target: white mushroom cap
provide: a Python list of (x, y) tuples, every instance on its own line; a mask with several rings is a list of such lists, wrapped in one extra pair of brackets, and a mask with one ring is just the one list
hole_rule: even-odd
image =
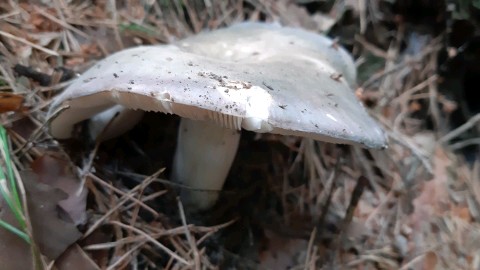
[[(355, 71), (352, 59), (343, 49), (335, 49), (330, 39), (300, 29), (286, 28), (268, 24), (246, 23), (221, 30), (203, 34), (181, 41), (176, 45), (145, 46), (125, 50), (114, 54), (101, 61), (82, 75), (62, 93), (55, 98), (50, 112), (63, 105), (71, 105), (50, 122), (50, 129), (53, 136), (59, 138), (70, 138), (73, 125), (118, 104), (131, 109), (169, 113), (196, 120), (210, 120), (223, 127), (306, 137), (334, 143), (358, 144), (366, 147), (383, 148), (386, 144), (384, 133), (378, 125), (366, 112), (355, 96), (350, 86), (354, 83)], [(339, 74), (344, 74), (340, 79), (335, 77)]]
[(182, 40), (177, 43), (183, 50), (197, 54), (222, 60), (235, 62), (250, 58), (254, 55), (258, 55), (257, 59), (264, 59), (276, 55), (281, 55), (300, 54), (311, 57), (324, 62), (328, 64), (344, 77), (351, 86), (354, 86), (356, 82), (356, 69), (352, 58), (348, 52), (326, 36), (290, 27), (283, 27), (278, 24), (269, 24), (253, 22), (238, 23), (225, 29), (220, 29), (207, 33), (192, 36)]

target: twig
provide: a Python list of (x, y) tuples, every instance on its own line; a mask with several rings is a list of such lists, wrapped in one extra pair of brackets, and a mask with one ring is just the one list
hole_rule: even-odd
[[(20, 94), (20, 92), (17, 87), (16, 85), (16, 81), (14, 77), (15, 76), (10, 76), (11, 74), (5, 69), (5, 65), (1, 64), (0, 65), (0, 72), (3, 76), (2, 80), (7, 82), (8, 84), (15, 94)], [(1, 50), (0, 53), (2, 53)]]
[(435, 128), (435, 130), (439, 130), (442, 131), (444, 127), (444, 125), (442, 125), (443, 122), (441, 118), (440, 110), (438, 104), (438, 90), (436, 84), (435, 85), (433, 81), (428, 80), (429, 92), (428, 90), (429, 96), (429, 104), (430, 110)]
[(177, 197), (177, 203), (182, 223), (183, 226), (185, 230), (185, 235), (193, 253), (194, 259), (194, 269), (196, 270), (200, 270), (201, 266), (200, 260), (200, 256), (198, 250), (195, 240), (193, 236), (188, 228), (185, 215), (183, 206), (181, 201), (179, 197)]
[(355, 35), (355, 40), (358, 42), (374, 55), (381, 58), (388, 59), (390, 58), (387, 52), (386, 52), (380, 48), (369, 42), (363, 36), (359, 35)]
[(81, 193), (85, 185), (86, 179), (87, 179), (87, 175), (89, 175), (95, 158), (98, 150), (103, 140), (104, 136), (114, 121), (117, 117), (118, 117), (119, 113), (118, 111), (109, 121), (102, 130), (95, 140), (95, 144), (94, 148), (91, 152), (87, 160), (87, 163), (79, 172), (81, 180), (80, 188), (77, 192), (77, 196)]
[(59, 114), (66, 110), (70, 108), (70, 105), (64, 105), (51, 114), (49, 118), (39, 127), (34, 131), (25, 143), (13, 152), (15, 155), (22, 156), (25, 152), (19, 153), (20, 152), (39, 136), (43, 130), (45, 126), (49, 125), (52, 120), (56, 118)]
[[(430, 160), (427, 153), (421, 149), (417, 146), (415, 144), (410, 138), (408, 138), (398, 131), (385, 129), (385, 130), (389, 137), (393, 139), (403, 146), (407, 148), (412, 151), (412, 152), (422, 163), (422, 164), (427, 170), (429, 174), (433, 174), (433, 168)], [(388, 120), (382, 117), (378, 117), (377, 119), (381, 121), (383, 124), (391, 129), (389, 125)]]
[(13, 10), (15, 11), (12, 11), (8, 13), (0, 15), (0, 20), (4, 20), (8, 18), (9, 17), (11, 17), (19, 14), (21, 13), (17, 10)]
[[(208, 189), (203, 189), (190, 187), (190, 186), (178, 183), (175, 183), (169, 180), (157, 178), (156, 177), (155, 181), (161, 183), (165, 185), (179, 188), (184, 189), (195, 191), (210, 192), (214, 193), (231, 194), (235, 194), (238, 192), (236, 191), (228, 190)], [(144, 176), (140, 174), (128, 172), (117, 171), (116, 173), (120, 175), (134, 177), (143, 178)]]
[(113, 23), (114, 36), (118, 46), (122, 49), (124, 48), (124, 46), (118, 27), (119, 22), (118, 24), (119, 19), (118, 12), (115, 0), (109, 0), (108, 3), (110, 5), (112, 18), (111, 19)]
[(469, 129), (475, 126), (480, 120), (480, 113), (477, 113), (476, 115), (472, 117), (465, 123), (459, 127), (451, 131), (445, 135), (441, 138), (437, 141), (441, 144), (444, 144), (456, 137), (457, 137)]
[(105, 269), (109, 270), (120, 269), (122, 268), (117, 268), (117, 266), (130, 256), (133, 252), (137, 251), (141, 246), (145, 244), (145, 241), (140, 243), (132, 247), (120, 257), (116, 259), (115, 263), (114, 263), (110, 265)]
[(304, 270), (313, 269), (315, 269), (311, 262), (312, 251), (315, 241), (317, 235), (316, 228), (317, 227), (314, 227), (311, 233), (306, 253), (305, 263)]
[(334, 192), (337, 186), (337, 181), (335, 181), (335, 180), (340, 162), (340, 160), (337, 160), (336, 168), (332, 171), (331, 175), (329, 178), (328, 182), (330, 183), (330, 187), (327, 192), (327, 197), (323, 203), (323, 205), (321, 209), (321, 214), (319, 219), (315, 227), (319, 229), (315, 232), (317, 232), (316, 241), (320, 240), (320, 236), (323, 235), (324, 231), (327, 217), (330, 206), (331, 205)]
[(59, 56), (59, 54), (55, 51), (48, 49), (33, 43), (23, 38), (20, 38), (13, 35), (7, 32), (1, 31), (0, 29), (0, 35), (4, 36), (11, 39), (22, 43), (30, 46), (46, 53), (53, 56)]
[(438, 80), (438, 75), (433, 75), (428, 78), (414, 86), (404, 91), (398, 96), (394, 99), (393, 98), (392, 102), (396, 102), (398, 100), (403, 101), (404, 103), (408, 101), (409, 99), (408, 97), (412, 96), (415, 92), (422, 90), (426, 88), (432, 83)]
[[(97, 250), (108, 249), (119, 245), (133, 243), (146, 240), (146, 238), (140, 234), (136, 236), (128, 237), (120, 239), (115, 241), (98, 244), (94, 244), (83, 247), (86, 250)], [(190, 225), (187, 225), (188, 230), (197, 233), (207, 233), (195, 243), (197, 245), (201, 244), (206, 238), (214, 233), (218, 232), (219, 230), (229, 226), (239, 219), (234, 219), (225, 223), (210, 227), (206, 227)], [(154, 238), (158, 238), (166, 236), (172, 236), (184, 234), (185, 227), (183, 226), (175, 228), (161, 231), (157, 233), (151, 233), (150, 235)]]
[(459, 150), (459, 149), (474, 145), (480, 145), (480, 138), (471, 138), (473, 139), (469, 139), (465, 140), (452, 144), (449, 145), (449, 148), (453, 151)]
[(406, 263), (400, 268), (398, 269), (401, 270), (413, 269), (417, 268), (414, 266), (419, 263), (421, 263), (425, 256), (428, 252), (433, 251), (439, 247), (435, 247), (437, 248), (433, 248), (430, 250), (426, 250), (423, 252), (419, 254)]
[(34, 5), (35, 10), (43, 16), (52, 21), (60, 25), (65, 28), (74, 32), (88, 40), (92, 39), (91, 38), (91, 36), (90, 36), (84, 32), (59, 19), (44, 11), (45, 10)]
[(404, 68), (409, 65), (413, 64), (413, 61), (406, 61), (393, 66), (391, 69), (387, 70), (383, 70), (380, 72), (374, 74), (367, 80), (362, 84), (361, 88), (365, 89), (369, 88), (372, 84), (386, 76), (398, 71)]
[[(219, 231), (221, 229), (225, 228), (238, 221), (238, 218), (235, 218), (223, 224), (217, 225), (210, 228), (209, 227), (210, 231), (209, 231), (202, 237), (198, 240), (196, 244), (198, 245), (202, 243), (210, 236), (215, 233)], [(197, 228), (199, 227), (195, 227), (193, 228)]]
[(101, 184), (106, 185), (114, 191), (122, 195), (119, 202), (116, 206), (112, 208), (94, 223), (84, 234), (84, 238), (90, 234), (109, 216), (113, 213), (125, 203), (130, 200), (140, 205), (145, 209), (150, 212), (156, 217), (159, 215), (157, 212), (136, 198), (132, 194), (134, 193), (144, 185), (150, 184), (153, 179), (147, 179), (140, 184), (135, 187), (127, 193), (124, 192), (112, 186), (105, 183), (101, 179), (90, 173), (88, 176), (92, 179)]
[(130, 230), (138, 234), (143, 236), (150, 242), (168, 254), (173, 258), (185, 265), (187, 266), (191, 266), (191, 263), (190, 263), (162, 244), (147, 233), (139, 229), (129, 225), (124, 224), (118, 221), (110, 221), (111, 224), (116, 225), (120, 227), (125, 229)]
[[(161, 190), (159, 191), (154, 193), (147, 196), (143, 196), (140, 198), (138, 198), (139, 201), (145, 203), (145, 202), (153, 200), (167, 193), (169, 191), (167, 190)], [(135, 202), (132, 202), (130, 205), (126, 206), (124, 210), (126, 211), (129, 210), (135, 206), (138, 206), (139, 204)], [(149, 207), (152, 211), (155, 211), (154, 215), (155, 217), (159, 216), (158, 212), (157, 212), (153, 209)], [(143, 206), (147, 206), (148, 208), (148, 204)]]

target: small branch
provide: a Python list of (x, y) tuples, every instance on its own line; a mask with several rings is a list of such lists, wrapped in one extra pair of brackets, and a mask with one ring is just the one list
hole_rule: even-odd
[(0, 35), (22, 43), (30, 46), (43, 52), (53, 56), (61, 56), (56, 52), (54, 51), (43, 47), (33, 43), (23, 38), (20, 38), (11, 34), (0, 30)]
[(190, 266), (191, 264), (183, 258), (178, 255), (174, 252), (162, 244), (147, 233), (139, 229), (129, 225), (127, 225), (117, 221), (110, 221), (111, 224), (116, 225), (124, 229), (130, 230), (138, 234), (143, 236), (150, 242), (168, 254), (173, 258), (185, 265)]
[(200, 256), (196, 243), (196, 242), (187, 225), (186, 219), (183, 206), (181, 201), (179, 197), (177, 197), (177, 202), (183, 227), (185, 228), (185, 234), (189, 244), (191, 248), (191, 250), (194, 256), (194, 268), (195, 270), (199, 270), (201, 269)]
[(466, 123), (448, 133), (444, 136), (438, 141), (440, 144), (444, 144), (456, 137), (457, 137), (469, 129), (475, 126), (480, 120), (480, 113), (479, 113), (469, 119)]

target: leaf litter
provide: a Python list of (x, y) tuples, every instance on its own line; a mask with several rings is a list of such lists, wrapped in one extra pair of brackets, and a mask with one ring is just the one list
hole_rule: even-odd
[[(64, 220), (60, 218), (57, 208), (59, 201), (65, 199), (66, 195), (61, 191), (39, 182), (34, 174), (27, 172), (23, 172), (21, 176), (22, 181), (25, 188), (27, 200), (27, 207), (32, 226), (33, 239), (42, 254), (51, 260), (56, 258), (62, 254), (68, 246), (76, 242), (81, 236), (75, 225), (69, 221)], [(2, 229), (0, 232), (2, 235), (2, 251), (0, 257), (3, 267), (7, 266), (6, 269), (33, 269), (33, 263), (30, 245), (17, 236), (9, 232)], [(2, 204), (1, 219), (17, 227), (18, 225), (9, 208), (2, 199)]]
[[(478, 159), (470, 161), (459, 151), (475, 142), (464, 134), (478, 134), (478, 116), (471, 115), (456, 130), (446, 125), (458, 109), (466, 111), (461, 103), (440, 90), (443, 78), (437, 74), (437, 57), (442, 49), (441, 39), (432, 31), (428, 37), (410, 34), (417, 31), (404, 14), (385, 9), (391, 2), (404, 3), (409, 1), (322, 1), (266, 1), (200, 1), (130, 1), (113, 5), (101, 1), (93, 5), (78, 2), (48, 1), (15, 4), (11, 2), (0, 3), (0, 56), (1, 123), (8, 129), (16, 166), (22, 173), (35, 242), (48, 261), (57, 259), (56, 267), (66, 269), (76, 264), (81, 269), (154, 269), (160, 266), (166, 269), (213, 269), (217, 268), (276, 269), (473, 269), (479, 268), (480, 168)], [(371, 151), (271, 135), (244, 136), (242, 149), (261, 149), (240, 152), (231, 174), (227, 187), (216, 207), (201, 216), (186, 214), (178, 203), (171, 184), (163, 179), (168, 173), (172, 150), (175, 121), (162, 119), (152, 125), (152, 114), (127, 136), (94, 147), (83, 139), (60, 143), (51, 139), (44, 129), (46, 111), (51, 97), (67, 86), (72, 78), (63, 74), (84, 71), (102, 57), (124, 48), (144, 44), (164, 43), (193, 34), (205, 28), (212, 29), (231, 24), (240, 20), (263, 20), (328, 32), (349, 48), (357, 58), (361, 82), (356, 94), (387, 131), (391, 145), (386, 151)], [(9, 269), (27, 269), (32, 265), (30, 245), (11, 233), (0, 228), (0, 261)], [(1, 219), (17, 224), (2, 203)], [(14, 71), (19, 64), (25, 67), (24, 72)], [(359, 187), (359, 179), (366, 179), (366, 184)]]

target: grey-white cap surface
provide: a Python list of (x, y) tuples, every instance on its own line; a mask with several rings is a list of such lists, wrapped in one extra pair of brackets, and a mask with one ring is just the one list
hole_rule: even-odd
[(172, 45), (143, 46), (121, 51), (106, 58), (84, 73), (52, 102), (50, 114), (63, 105), (70, 106), (50, 121), (50, 131), (55, 138), (67, 138), (71, 136), (73, 125), (116, 105), (131, 109), (169, 113), (196, 120), (212, 121), (223, 127), (306, 137), (334, 143), (356, 144), (371, 148), (382, 148), (386, 146), (386, 138), (381, 128), (367, 113), (355, 96), (352, 89), (355, 79), (355, 70), (351, 57), (328, 38), (302, 30), (268, 24), (246, 23), (220, 30), (204, 33), (178, 42)]

